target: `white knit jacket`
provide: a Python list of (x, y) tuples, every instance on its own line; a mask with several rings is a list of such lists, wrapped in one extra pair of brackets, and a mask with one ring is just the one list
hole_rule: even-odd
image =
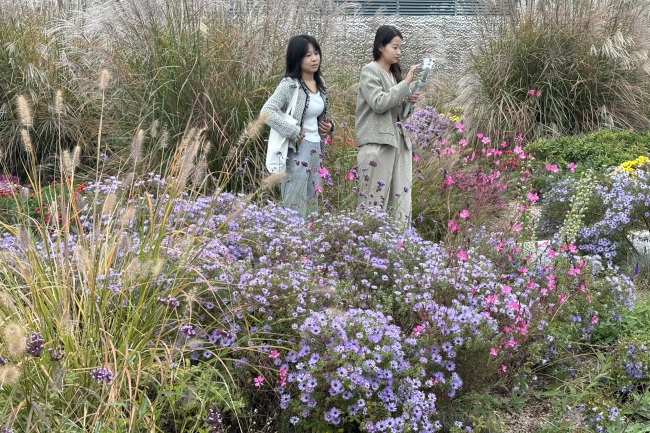
[[(304, 116), (309, 103), (309, 92), (303, 81), (294, 78), (284, 77), (274, 92), (262, 107), (261, 114), (268, 112), (268, 116), (265, 123), (282, 135), (289, 138), (291, 141), (289, 146), (295, 151), (295, 143), (299, 136), (303, 128)], [(298, 93), (296, 105), (292, 116), (298, 121), (298, 125), (287, 123), (279, 113), (285, 112), (289, 105), (294, 92), (297, 86), (300, 87)], [(325, 120), (328, 107), (328, 101), (326, 92), (320, 89), (319, 91), (324, 103), (324, 110), (318, 117), (318, 121)]]

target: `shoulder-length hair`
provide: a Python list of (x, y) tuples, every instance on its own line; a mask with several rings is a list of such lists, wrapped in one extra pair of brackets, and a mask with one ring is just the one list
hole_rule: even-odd
[[(314, 37), (305, 34), (292, 37), (288, 43), (286, 55), (286, 66), (285, 77), (289, 77), (298, 79), (302, 79), (302, 75), (301, 62), (309, 50), (309, 45), (313, 46), (314, 50), (318, 52), (321, 57), (321, 64), (322, 62), (322, 52), (320, 46)], [(314, 78), (318, 86), (322, 90), (324, 90), (324, 82), (322, 78), (320, 64), (318, 69), (314, 74)]]
[[(373, 57), (375, 61), (379, 60), (381, 56), (380, 47), (385, 47), (391, 42), (393, 38), (397, 36), (403, 39), (401, 32), (396, 27), (389, 25), (382, 25), (377, 30), (373, 46)], [(401, 67), (398, 63), (390, 65), (390, 72), (395, 76), (397, 82), (401, 82), (403, 80)]]

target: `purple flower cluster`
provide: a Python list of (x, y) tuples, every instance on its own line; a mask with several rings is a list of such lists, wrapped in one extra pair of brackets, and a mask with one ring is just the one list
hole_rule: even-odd
[(416, 110), (408, 119), (404, 124), (404, 128), (411, 133), (412, 137), (420, 144), (425, 146), (431, 143), (438, 138), (445, 132), (451, 129), (455, 126), (455, 122), (449, 119), (448, 116), (438, 113), (435, 108), (429, 106)]
[(604, 411), (600, 407), (596, 406), (589, 408), (581, 404), (569, 409), (568, 415), (573, 419), (578, 421), (581, 427), (593, 432), (604, 433), (611, 433), (620, 431), (621, 426), (625, 425), (628, 420), (622, 415), (617, 407), (613, 406)]
[(106, 368), (95, 368), (90, 372), (90, 376), (94, 379), (100, 382), (105, 382), (110, 385), (114, 379), (114, 373), (110, 370)]
[(40, 357), (43, 351), (45, 341), (43, 337), (40, 332), (32, 332), (27, 342), (27, 347), (26, 351), (30, 354), (35, 357)]
[(322, 313), (312, 312), (298, 327), (299, 342), (296, 347), (301, 349), (286, 355), (286, 365), (291, 371), (288, 375), (286, 386), (280, 388), (283, 404), (300, 414), (300, 418), (316, 416), (333, 425), (339, 425), (344, 413), (360, 418), (367, 431), (395, 432), (411, 429), (422, 432), (434, 432), (440, 425), (431, 419), (436, 412), (434, 386), (420, 378), (420, 366), (413, 362), (416, 345), (415, 339), (408, 337), (383, 314), (372, 310), (351, 309), (344, 312), (333, 310)]
[(602, 202), (604, 213), (601, 219), (592, 225), (581, 230), (580, 234), (583, 240), (580, 246), (586, 253), (598, 254), (612, 261), (616, 257), (619, 247), (626, 241), (625, 237), (627, 230), (636, 227), (643, 226), (650, 229), (650, 171), (636, 170), (632, 174), (620, 169), (613, 169), (609, 174), (610, 182), (598, 185), (595, 192)]

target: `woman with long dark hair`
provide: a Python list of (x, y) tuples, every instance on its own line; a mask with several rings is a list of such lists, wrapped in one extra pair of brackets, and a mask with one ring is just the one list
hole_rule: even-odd
[(404, 78), (399, 64), (403, 39), (399, 30), (393, 26), (383, 25), (377, 30), (373, 46), (373, 60), (361, 69), (355, 116), (355, 136), (358, 149), (358, 172), (361, 182), (359, 194), (360, 206), (378, 206), (390, 211), (395, 220), (409, 224), (411, 216), (412, 154), (410, 138), (401, 125), (405, 101), (417, 102), (420, 92), (411, 95), (409, 86), (413, 79), (415, 70), (419, 65), (412, 66)]
[[(317, 210), (317, 194), (321, 187), (320, 175), (322, 146), (323, 138), (332, 132), (333, 124), (327, 117), (328, 102), (325, 84), (321, 75), (321, 49), (316, 39), (308, 35), (297, 35), (290, 40), (287, 47), (285, 75), (272, 95), (263, 106), (262, 113), (268, 113), (266, 123), (277, 132), (291, 140), (286, 161), (286, 174), (281, 186), (283, 206), (296, 210), (304, 217)], [(288, 123), (281, 115), (288, 107), (297, 88), (298, 92), (293, 117), (297, 120), (297, 124)], [(280, 165), (284, 166), (285, 161), (279, 161)]]

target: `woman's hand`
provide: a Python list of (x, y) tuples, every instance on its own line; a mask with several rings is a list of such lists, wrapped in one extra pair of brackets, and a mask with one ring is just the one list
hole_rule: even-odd
[(411, 66), (406, 76), (405, 81), (406, 81), (410, 84), (412, 82), (414, 75), (415, 70), (421, 65), (419, 64)]
[(417, 103), (418, 100), (421, 94), (421, 92), (417, 91), (419, 92), (416, 92), (410, 96), (408, 97), (408, 101), (413, 104)]
[(300, 133), (296, 141), (296, 144), (298, 144), (304, 139), (306, 132), (303, 128)]
[(326, 117), (326, 119), (320, 121), (318, 125), (320, 135), (326, 135), (330, 133), (333, 127), (333, 125), (330, 119)]

